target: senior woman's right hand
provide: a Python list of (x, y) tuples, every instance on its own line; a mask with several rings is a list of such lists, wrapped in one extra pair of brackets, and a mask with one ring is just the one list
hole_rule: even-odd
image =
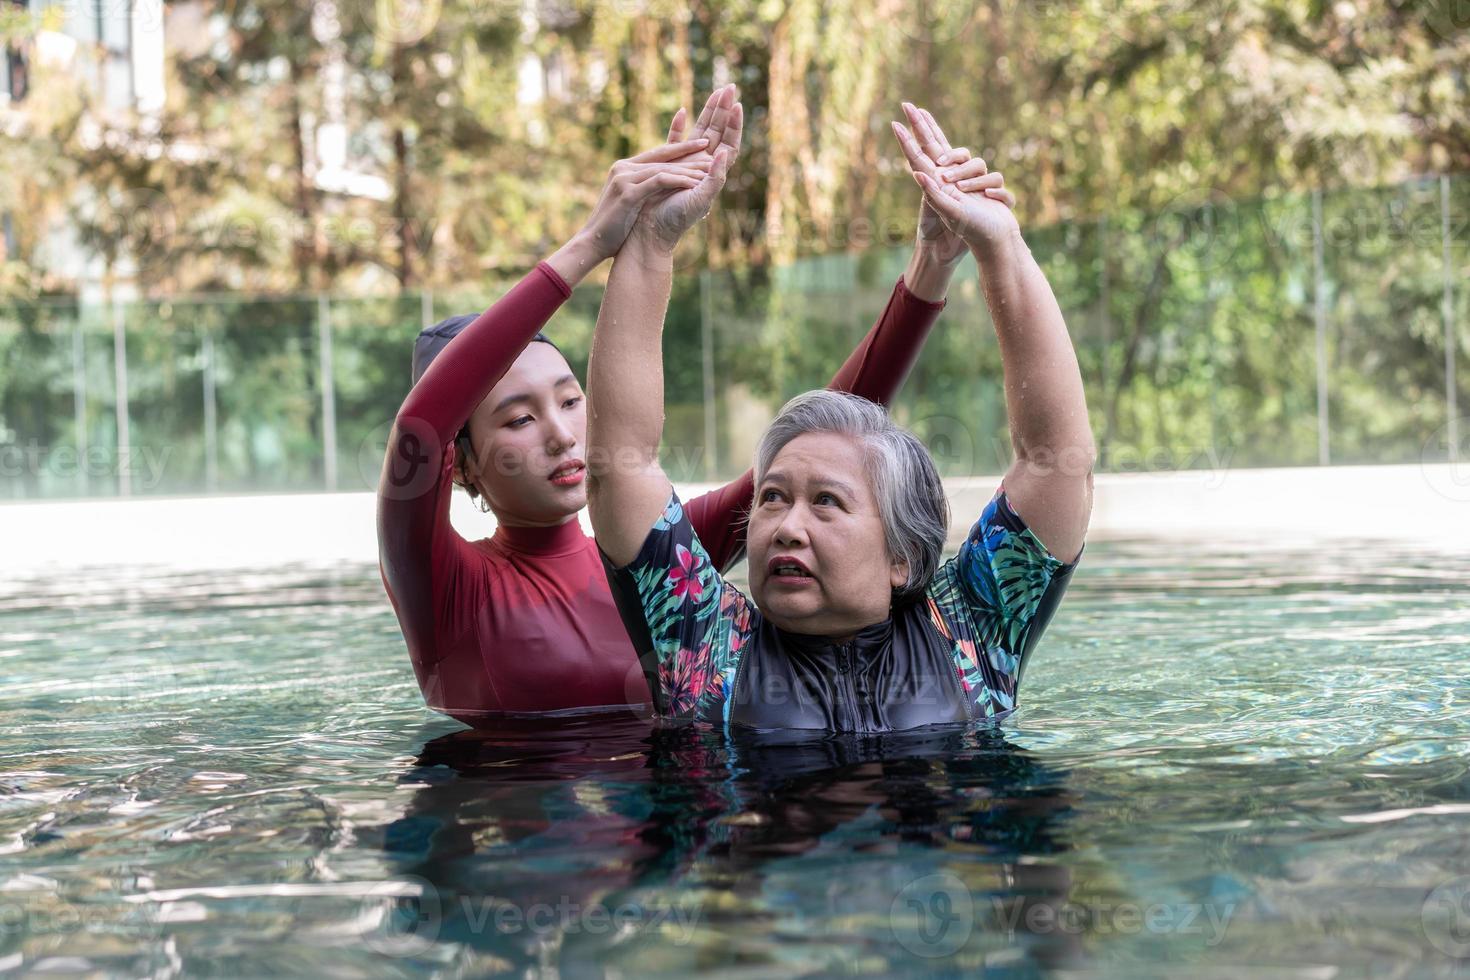
[(1015, 197), (1004, 185), (1004, 177), (998, 172), (989, 171), (983, 159), (963, 160), (949, 146), (948, 141), (930, 113), (905, 102), (904, 109), (914, 126), (913, 132), (895, 121), (892, 125), (914, 177), (925, 193), (925, 200), (950, 232), (965, 242), (978, 258), (984, 250), (1020, 233), (1014, 213)]
[(696, 132), (697, 138), (661, 144), (636, 156), (615, 162), (610, 169), (606, 182), (591, 215), (580, 233), (598, 261), (612, 257), (621, 249), (644, 209), (661, 196), (697, 188), (710, 173), (712, 166), (709, 156), (703, 153), (711, 140)]

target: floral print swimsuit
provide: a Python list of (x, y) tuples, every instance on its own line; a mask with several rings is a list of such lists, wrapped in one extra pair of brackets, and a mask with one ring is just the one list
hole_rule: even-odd
[(1008, 502), (1002, 486), (987, 504), (958, 553), (942, 565), (920, 598), (894, 607), (889, 618), (862, 630), (847, 643), (787, 632), (766, 621), (752, 601), (717, 573), (674, 492), (632, 563), (619, 569), (602, 556), (611, 588), (661, 715), (764, 729), (788, 728), (862, 732), (896, 731), (937, 723), (1003, 718), (1013, 710), (1024, 663), (1057, 607), (1075, 568), (1051, 555)]

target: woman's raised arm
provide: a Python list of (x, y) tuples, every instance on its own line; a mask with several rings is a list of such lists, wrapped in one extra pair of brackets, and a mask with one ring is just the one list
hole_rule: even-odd
[(672, 255), (681, 235), (707, 212), (721, 188), (739, 145), (744, 114), (732, 84), (714, 93), (695, 127), (710, 139), (711, 167), (708, 176), (692, 189), (678, 191), (644, 207), (631, 234), (614, 260), (595, 330), (588, 366), (588, 509), (599, 546), (611, 562), (620, 567), (633, 561), (654, 523), (668, 503), (671, 485), (658, 459), (664, 411), (661, 335), (672, 281)]
[(913, 132), (896, 122), (892, 125), (914, 176), (930, 204), (950, 228), (967, 243), (980, 268), (980, 279), (998, 338), (1003, 365), (1007, 415), (1016, 457), (1002, 481), (1011, 505), (1051, 554), (1067, 564), (1078, 558), (1085, 538), (1092, 504), (1092, 472), (1095, 450), (1078, 362), (1056, 298), (1023, 239), (1011, 207), (1013, 200), (996, 175), (985, 171), (983, 160), (957, 165), (937, 163), (944, 158), (942, 132), (929, 113), (904, 104)]

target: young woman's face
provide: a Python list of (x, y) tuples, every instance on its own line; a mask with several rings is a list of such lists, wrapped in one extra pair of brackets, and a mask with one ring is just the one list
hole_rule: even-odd
[[(843, 638), (888, 617), (893, 589), (906, 582), (906, 567), (890, 561), (877, 502), (863, 462), (863, 448), (858, 440), (834, 433), (818, 432), (799, 435), (780, 450), (757, 489), (746, 536), (751, 594), (764, 615), (778, 626), (791, 632)], [(797, 562), (804, 570), (787, 568)]]
[(468, 424), (473, 458), (467, 459), (459, 478), (474, 485), (489, 503), (499, 522), (514, 525), (553, 525), (562, 523), (586, 506), (585, 468), (586, 410), (585, 394), (564, 357), (548, 343), (532, 342), (472, 414)]

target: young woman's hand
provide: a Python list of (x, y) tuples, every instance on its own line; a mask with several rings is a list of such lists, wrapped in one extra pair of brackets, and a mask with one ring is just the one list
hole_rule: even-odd
[(913, 131), (894, 121), (893, 128), (913, 174), (925, 194), (920, 219), (920, 245), (927, 241), (939, 256), (952, 255), (955, 262), (964, 246), (978, 255), (1020, 231), (1013, 213), (1015, 198), (1004, 186), (1003, 174), (989, 171), (983, 159), (972, 159), (968, 149), (953, 149), (931, 113), (904, 102), (904, 111), (913, 127)]
[(610, 169), (601, 194), (581, 234), (597, 261), (612, 257), (622, 248), (644, 208), (668, 194), (697, 188), (709, 176), (712, 166), (705, 136), (696, 134), (697, 138), (667, 142), (633, 157), (615, 162)]
[[(641, 211), (630, 238), (663, 253), (672, 253), (684, 233), (706, 215), (724, 184), (729, 168), (739, 151), (743, 126), (743, 107), (737, 100), (736, 86), (731, 84), (716, 90), (709, 98), (690, 135), (707, 141), (704, 147), (676, 160), (681, 164), (706, 168), (703, 179), (693, 186), (676, 190), (648, 203)], [(682, 109), (676, 114), (670, 129), (668, 146), (684, 146), (686, 141), (674, 143), (683, 134), (684, 113)]]

